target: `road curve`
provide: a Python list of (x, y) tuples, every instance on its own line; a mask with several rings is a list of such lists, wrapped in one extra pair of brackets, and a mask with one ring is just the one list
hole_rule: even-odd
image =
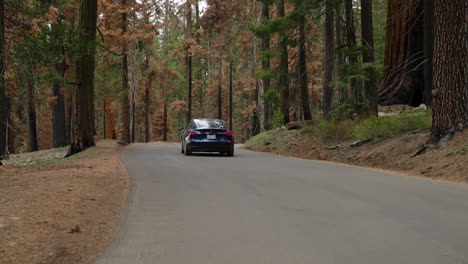
[(468, 264), (468, 185), (440, 182), (372, 170), (329, 163), (299, 160), (272, 155), (238, 150), (234, 158), (204, 155), (184, 157), (177, 145), (132, 145), (123, 153), (123, 160), (129, 171), (133, 185), (126, 214), (116, 239), (97, 264), (130, 264), (145, 263), (168, 264), (391, 264), (399, 263), (448, 264)]

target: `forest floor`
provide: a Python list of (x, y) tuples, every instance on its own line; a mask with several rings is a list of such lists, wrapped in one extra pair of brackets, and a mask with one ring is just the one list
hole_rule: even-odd
[(430, 150), (418, 156), (413, 157), (418, 148), (429, 139), (429, 131), (410, 133), (379, 141), (371, 141), (358, 147), (350, 146), (357, 140), (352, 140), (339, 142), (335, 141), (324, 141), (310, 134), (308, 127), (297, 130), (288, 130), (282, 129), (269, 131), (261, 134), (246, 143), (244, 148), (255, 151), (268, 152), (296, 158), (329, 161), (354, 165), (388, 170), (403, 174), (430, 178), (436, 180), (444, 180), (462, 183), (468, 183), (468, 131), (459, 134), (448, 143), (437, 149)]
[(42, 151), (12, 156), (0, 170), (0, 263), (93, 263), (111, 242), (120, 220), (120, 216), (125, 206), (130, 186), (127, 170), (120, 161), (120, 151), (122, 147), (114, 140), (100, 140), (96, 146), (67, 159), (62, 158), (67, 148)]

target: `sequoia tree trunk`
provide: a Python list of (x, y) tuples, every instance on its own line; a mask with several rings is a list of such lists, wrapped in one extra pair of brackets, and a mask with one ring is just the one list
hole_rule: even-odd
[(325, 39), (324, 72), (323, 102), (323, 115), (325, 119), (329, 119), (332, 107), (333, 89), (332, 80), (333, 82), (334, 60), (335, 43), (334, 36), (334, 15), (332, 2), (329, 0), (327, 0), (326, 4), (325, 19)]
[(422, 0), (409, 1), (405, 0), (393, 0), (388, 2), (388, 11), (386, 37), (385, 54), (384, 63), (385, 67), (384, 76), (381, 82), (378, 93), (378, 100), (380, 105), (384, 105), (405, 104), (415, 106), (420, 105), (424, 100), (424, 81), (423, 66), (424, 62), (423, 45), (423, 18), (422, 14), (423, 10)]
[[(279, 37), (280, 38), (279, 47), (280, 60), (279, 65), (279, 79), (278, 83), (281, 96), (281, 111), (284, 118), (285, 123), (289, 122), (289, 100), (290, 102), (289, 95), (289, 82), (288, 77), (289, 73), (288, 66), (288, 55), (287, 38), (284, 32), (280, 32)], [(279, 0), (277, 4), (277, 11), (278, 17), (285, 17), (285, 5), (284, 0)]]
[(73, 90), (72, 120), (71, 129), (70, 148), (66, 156), (72, 155), (82, 151), (87, 148), (95, 145), (94, 137), (95, 133), (94, 89), (95, 48), (97, 14), (97, 0), (82, 0), (80, 6), (80, 12), (78, 26), (80, 49), (80, 53), (76, 61), (76, 78), (77, 84)]
[(466, 21), (468, 14), (468, 10), (465, 0), (435, 0), (435, 23), (434, 56), (434, 73), (433, 116), (433, 123), (430, 143), (437, 143), (441, 140), (446, 141), (450, 140), (455, 133), (463, 130), (468, 127), (468, 43)]

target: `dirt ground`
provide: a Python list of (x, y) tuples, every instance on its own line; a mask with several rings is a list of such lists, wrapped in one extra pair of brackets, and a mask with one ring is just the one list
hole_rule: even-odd
[[(324, 142), (310, 135), (304, 130), (291, 130), (278, 133), (262, 145), (245, 147), (251, 150), (269, 152), (291, 157), (338, 162), (354, 165), (384, 169), (415, 176), (428, 177), (432, 179), (468, 183), (468, 131), (459, 134), (447, 144), (418, 156), (412, 157), (420, 146), (426, 142), (429, 137), (429, 132), (411, 133), (394, 138), (376, 142), (372, 141), (359, 147), (350, 147), (353, 141), (341, 142)], [(328, 149), (335, 147), (337, 149)]]
[(120, 161), (120, 147), (116, 141), (102, 140), (95, 146), (71, 159), (63, 160), (57, 158), (67, 150), (59, 149), (14, 156), (7, 161), (8, 165), (0, 167), (0, 263), (68, 263), (93, 263), (111, 242), (120, 220), (120, 216), (126, 203), (130, 185), (126, 169)]

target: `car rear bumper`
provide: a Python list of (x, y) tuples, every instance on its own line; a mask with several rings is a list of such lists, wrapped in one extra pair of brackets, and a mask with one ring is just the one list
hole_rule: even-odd
[(192, 153), (193, 152), (221, 152), (232, 151), (234, 147), (234, 146), (233, 142), (224, 142), (204, 141), (192, 141), (186, 145), (191, 148)]

